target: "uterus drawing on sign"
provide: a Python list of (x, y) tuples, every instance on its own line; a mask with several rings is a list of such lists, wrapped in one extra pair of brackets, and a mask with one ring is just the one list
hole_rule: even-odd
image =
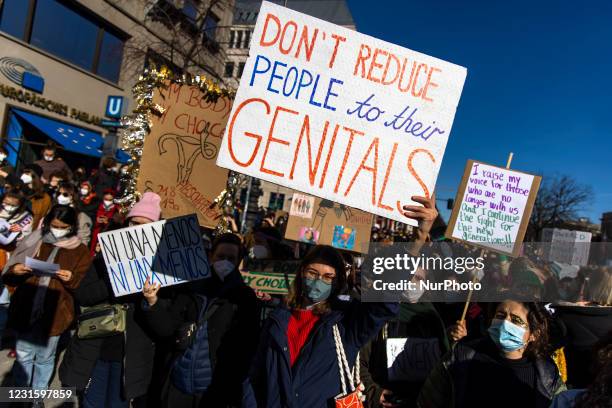
[(189, 181), (195, 164), (198, 158), (201, 157), (206, 160), (213, 160), (217, 155), (217, 146), (208, 140), (211, 136), (209, 131), (210, 123), (207, 123), (204, 129), (200, 134), (195, 136), (189, 135), (182, 135), (174, 133), (166, 133), (160, 136), (158, 140), (158, 145), (159, 155), (161, 156), (168, 152), (166, 146), (168, 142), (173, 142), (176, 146), (178, 159), (176, 165), (177, 171), (176, 182), (179, 184)]
[(331, 209), (339, 219), (343, 215), (346, 221), (348, 221), (352, 218), (352, 208), (326, 199), (322, 199), (319, 205), (316, 210), (311, 226), (315, 228), (316, 230), (321, 231), (325, 218)]

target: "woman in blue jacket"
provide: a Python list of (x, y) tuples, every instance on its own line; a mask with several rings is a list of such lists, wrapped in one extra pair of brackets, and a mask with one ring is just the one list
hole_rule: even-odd
[[(258, 351), (251, 374), (245, 385), (243, 407), (321, 408), (334, 405), (334, 398), (343, 392), (333, 327), (337, 326), (348, 364), (353, 368), (359, 351), (381, 328), (386, 321), (394, 317), (399, 309), (397, 303), (363, 303), (357, 300), (340, 301), (338, 297), (346, 287), (347, 267), (339, 252), (330, 246), (316, 246), (303, 259), (285, 305), (278, 308), (271, 313), (263, 328)], [(437, 214), (434, 198), (412, 197), (424, 206), (404, 206), (405, 215), (418, 220), (417, 242), (423, 243)]]

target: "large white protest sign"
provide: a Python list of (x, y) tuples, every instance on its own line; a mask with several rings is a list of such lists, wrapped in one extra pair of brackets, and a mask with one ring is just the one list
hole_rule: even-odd
[(586, 266), (588, 263), (592, 234), (590, 232), (553, 228), (545, 228), (542, 232), (541, 242), (551, 242), (550, 246), (545, 246), (545, 258), (551, 262), (558, 262), (564, 264)]
[(466, 167), (446, 233), (446, 237), (469, 242), (475, 245), (512, 255), (517, 255), (520, 250), (520, 244), (523, 240), (535, 198), (541, 181), (541, 177), (469, 160)]
[(433, 191), (467, 72), (463, 67), (344, 28), (268, 2), (263, 2), (252, 38), (249, 58), (246, 63), (216, 164), (226, 168), (399, 221), (417, 224), (403, 215), (402, 206), (412, 203), (411, 195), (429, 196)]
[(142, 291), (145, 280), (150, 277), (152, 283), (158, 283), (162, 286), (169, 286), (185, 282), (210, 277), (210, 269), (199, 229), (198, 219), (196, 215), (188, 215), (167, 220), (101, 233), (98, 238), (111, 284), (115, 295), (120, 296)]

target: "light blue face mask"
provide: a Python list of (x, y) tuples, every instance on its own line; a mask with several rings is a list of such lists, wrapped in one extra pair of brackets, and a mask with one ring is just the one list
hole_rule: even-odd
[(496, 344), (499, 347), (505, 352), (515, 351), (526, 346), (523, 339), (526, 329), (514, 324), (507, 320), (493, 319), (492, 323), (488, 330), (490, 337)]
[(304, 281), (305, 295), (313, 302), (319, 302), (327, 299), (331, 295), (332, 284), (323, 282), (321, 279), (313, 279), (305, 278)]

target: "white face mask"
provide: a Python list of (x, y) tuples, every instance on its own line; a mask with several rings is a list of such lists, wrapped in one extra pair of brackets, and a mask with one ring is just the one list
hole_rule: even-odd
[(57, 196), (57, 200), (58, 204), (63, 205), (70, 205), (72, 202), (72, 200), (70, 196), (65, 196), (60, 194), (60, 195)]
[(213, 263), (213, 268), (218, 277), (223, 281), (230, 273), (234, 270), (235, 266), (231, 261), (225, 260), (221, 260)]
[(264, 259), (268, 258), (269, 254), (268, 255), (268, 250), (265, 246), (261, 245), (255, 245), (251, 248), (250, 252), (253, 258), (260, 259)]
[(28, 184), (32, 183), (32, 176), (29, 174), (22, 174), (20, 178), (21, 180), (24, 184)]
[(104, 200), (103, 203), (106, 208), (108, 208), (112, 206), (113, 204), (113, 200)]
[(9, 205), (3, 205), (4, 210), (9, 214), (12, 214), (16, 212), (18, 208), (17, 206)]
[(53, 155), (49, 156), (45, 155), (44, 158), (45, 161), (50, 162), (54, 160), (54, 156)]
[(83, 196), (87, 196), (89, 193), (89, 189), (81, 188), (80, 190), (80, 194)]
[(64, 237), (68, 234), (70, 233), (70, 229), (60, 229), (51, 227), (50, 230), (50, 231), (53, 235), (55, 238), (60, 239)]
[(4, 154), (0, 154), (0, 161), (1, 161), (5, 160), (7, 156)]

